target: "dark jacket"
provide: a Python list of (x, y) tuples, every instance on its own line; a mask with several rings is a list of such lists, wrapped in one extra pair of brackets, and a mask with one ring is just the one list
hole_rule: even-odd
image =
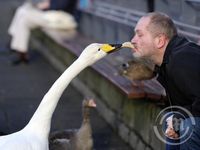
[(168, 97), (169, 102), (170, 100), (171, 105), (174, 105), (181, 106), (187, 109), (191, 112), (193, 116), (197, 116), (200, 117), (200, 46), (192, 42), (190, 42), (185, 38), (180, 37), (175, 35), (169, 43), (166, 49), (163, 60), (162, 65), (159, 67), (158, 72), (158, 76), (157, 80), (163, 85), (166, 90)]

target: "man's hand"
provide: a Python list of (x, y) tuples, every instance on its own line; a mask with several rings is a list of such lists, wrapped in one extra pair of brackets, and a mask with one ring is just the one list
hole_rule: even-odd
[(167, 128), (165, 132), (165, 134), (168, 138), (172, 138), (175, 139), (179, 137), (179, 136), (175, 131), (173, 128), (173, 115), (169, 117), (166, 119), (167, 124)]

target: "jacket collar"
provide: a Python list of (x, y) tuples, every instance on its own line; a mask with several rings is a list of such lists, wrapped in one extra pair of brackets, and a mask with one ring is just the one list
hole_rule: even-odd
[(161, 67), (166, 65), (164, 64), (168, 64), (169, 62), (169, 58), (172, 52), (176, 50), (174, 49), (176, 49), (184, 45), (186, 44), (184, 43), (188, 43), (188, 40), (185, 38), (181, 37), (177, 35), (175, 35), (169, 42), (167, 46), (164, 54), (163, 61), (161, 65), (161, 66), (160, 66), (156, 65), (155, 68), (155, 73), (159, 73), (161, 68), (163, 68)]
[(172, 49), (176, 44), (176, 42), (177, 36), (174, 36), (169, 42), (165, 50), (165, 51), (162, 64), (165, 64), (169, 62), (169, 57), (171, 53)]
[(184, 43), (188, 43), (188, 40), (186, 38), (178, 36), (179, 35), (177, 35), (173, 37), (169, 42), (166, 48), (164, 55), (162, 64), (167, 64), (169, 61), (169, 57), (173, 51), (176, 51), (174, 50), (184, 45), (186, 44)]

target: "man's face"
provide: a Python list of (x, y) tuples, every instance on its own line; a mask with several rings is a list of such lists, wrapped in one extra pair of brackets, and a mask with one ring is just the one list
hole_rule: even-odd
[(138, 22), (135, 28), (135, 34), (131, 41), (134, 44), (135, 48), (134, 50), (133, 48), (133, 56), (139, 58), (144, 57), (151, 58), (155, 51), (156, 50), (155, 45), (155, 39), (150, 31), (148, 31), (147, 27), (150, 21), (150, 18), (146, 17), (142, 17)]

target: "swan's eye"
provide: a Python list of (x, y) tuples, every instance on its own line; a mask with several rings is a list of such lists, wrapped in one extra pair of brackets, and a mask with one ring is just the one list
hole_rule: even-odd
[(97, 50), (100, 51), (100, 48)]

